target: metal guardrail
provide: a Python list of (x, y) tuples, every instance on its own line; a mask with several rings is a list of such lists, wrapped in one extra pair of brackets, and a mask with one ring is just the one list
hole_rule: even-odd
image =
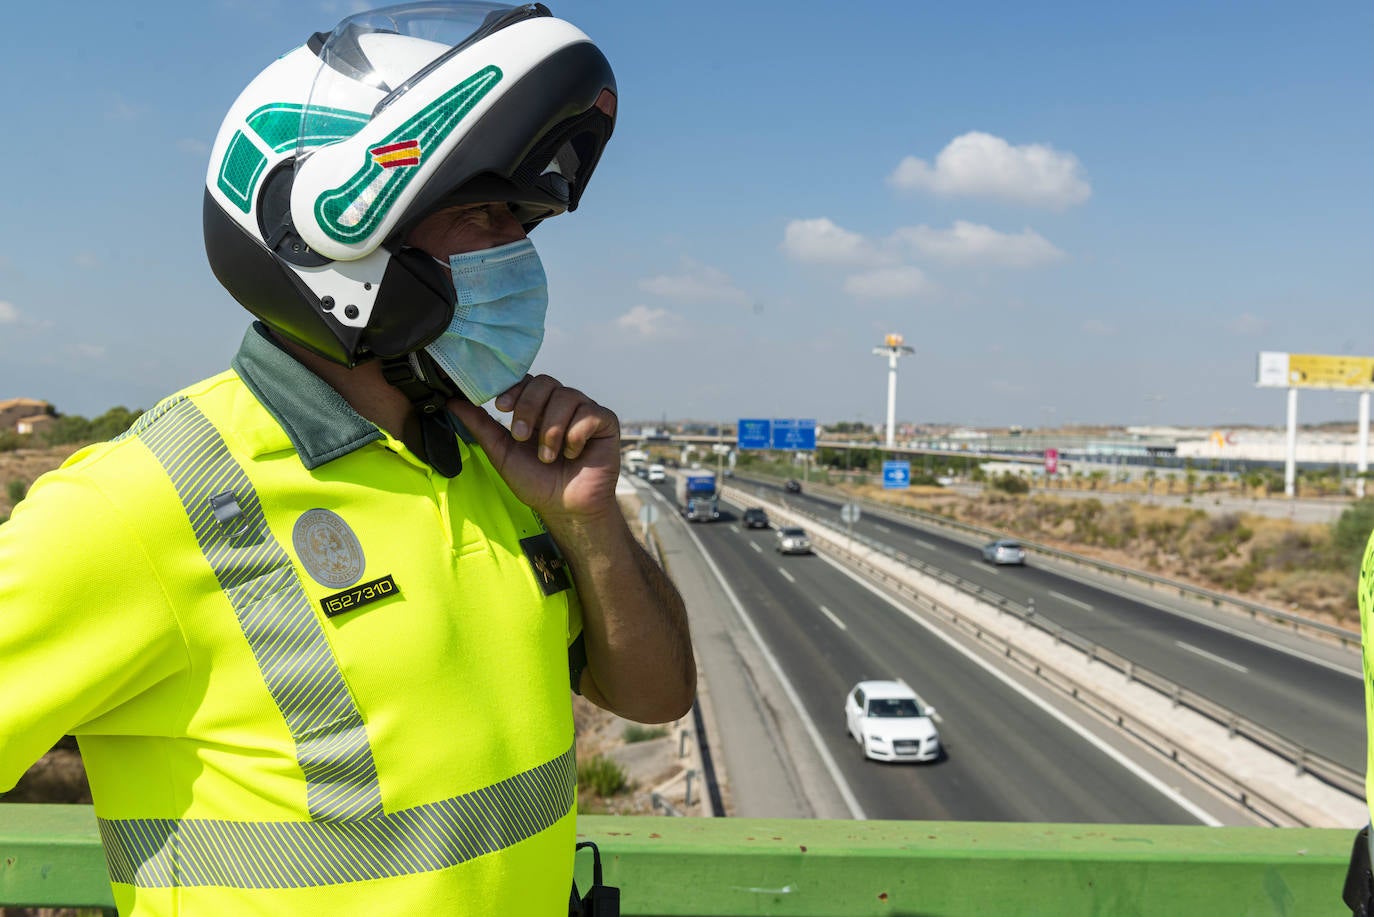
[(1263, 818), (1275, 824), (1305, 825), (1307, 821), (1277, 800), (1231, 776), (1173, 741), (1156, 727), (1136, 717), (1047, 662), (969, 620), (956, 610), (922, 593), (908, 583), (863, 560), (841, 542), (857, 542), (872, 551), (956, 589), (1051, 636), (1056, 641), (1121, 672), (1130, 681), (1136, 681), (1169, 698), (1175, 706), (1184, 706), (1227, 728), (1231, 735), (1240, 735), (1295, 765), (1298, 775), (1306, 773), (1351, 796), (1364, 798), (1364, 775), (1360, 774), (1120, 655), (1034, 613), (1033, 605), (1022, 605), (991, 590), (866, 537), (834, 534), (829, 521), (787, 504), (786, 511), (814, 522), (812, 541), (817, 542), (817, 535), (862, 571), (942, 616), (1016, 663), (1117, 724)]

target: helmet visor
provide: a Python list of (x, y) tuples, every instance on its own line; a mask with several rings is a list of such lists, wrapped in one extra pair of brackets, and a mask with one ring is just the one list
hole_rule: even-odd
[[(550, 13), (541, 3), (517, 5), (471, 0), (442, 0), (402, 4), (348, 16), (328, 33), (317, 33), (308, 43), (322, 62), (302, 112), (296, 152), (299, 161), (309, 156), (312, 150), (350, 137), (429, 72), (462, 49), (512, 23)], [(387, 154), (404, 158), (404, 149)]]

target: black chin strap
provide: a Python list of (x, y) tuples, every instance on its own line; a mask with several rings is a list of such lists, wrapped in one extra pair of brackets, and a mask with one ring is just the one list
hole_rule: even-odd
[(449, 421), (445, 405), (448, 395), (434, 386), (426, 376), (416, 352), (400, 357), (382, 359), (383, 374), (388, 383), (401, 390), (416, 408), (420, 426), (422, 458), (436, 471), (448, 478), (456, 477), (463, 469), (456, 433)]

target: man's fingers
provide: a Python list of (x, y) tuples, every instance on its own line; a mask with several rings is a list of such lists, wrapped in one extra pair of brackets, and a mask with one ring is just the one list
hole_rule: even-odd
[(520, 392), (513, 398), (511, 432), (515, 439), (522, 442), (528, 440), (540, 430), (543, 415), (549, 399), (560, 386), (556, 379), (544, 374), (533, 377), (527, 377), (520, 385)]
[(540, 460), (547, 463), (554, 461), (563, 450), (565, 437), (581, 405), (588, 403), (587, 397), (579, 390), (563, 387), (559, 387), (552, 392), (544, 408), (540, 423), (538, 440)]
[(602, 435), (611, 427), (610, 422), (611, 414), (609, 410), (586, 398), (578, 407), (564, 438), (563, 456), (569, 460), (575, 460), (580, 456), (590, 440)]
[(499, 395), (495, 401), (495, 406), (499, 411), (510, 412), (527, 384), (533, 378), (527, 373), (524, 378)]
[(505, 427), (479, 406), (473, 405), (464, 398), (449, 399), (447, 406), (449, 411), (457, 417), (472, 434), (481, 448), (490, 455), (499, 455), (507, 434)]

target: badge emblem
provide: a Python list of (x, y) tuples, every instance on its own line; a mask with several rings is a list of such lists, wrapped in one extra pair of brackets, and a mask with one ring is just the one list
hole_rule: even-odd
[(559, 552), (551, 536), (547, 532), (520, 540), (520, 544), (529, 562), (542, 591), (547, 596), (570, 588), (571, 584), (566, 562)]
[(328, 510), (316, 508), (308, 511), (299, 518), (293, 528), (292, 541), (301, 563), (316, 582), (326, 587), (335, 588), (350, 586), (359, 580), (364, 570), (365, 560), (360, 542), (346, 522), (338, 515)]

